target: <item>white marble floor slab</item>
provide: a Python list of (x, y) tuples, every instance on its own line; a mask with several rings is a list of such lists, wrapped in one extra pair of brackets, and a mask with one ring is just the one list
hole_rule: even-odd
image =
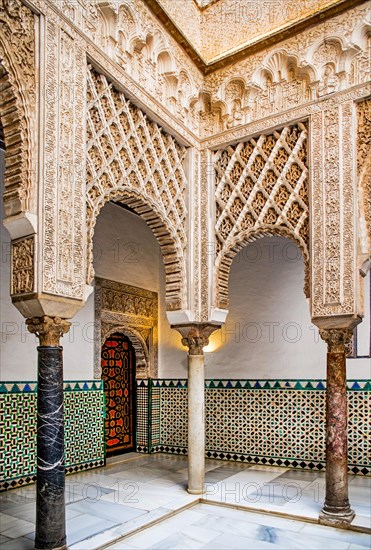
[[(162, 454), (148, 455), (132, 453), (127, 457), (114, 457), (106, 467), (66, 476), (66, 509), (68, 546), (72, 550), (96, 550), (107, 547), (117, 549), (138, 548), (208, 548), (228, 550), (233, 548), (310, 549), (363, 549), (371, 547), (370, 535), (353, 531), (342, 531), (295, 519), (317, 521), (324, 499), (325, 474), (320, 472), (210, 460), (206, 460), (206, 491), (201, 504), (199, 496), (187, 494), (187, 457)], [(36, 486), (30, 485), (0, 495), (0, 544), (2, 550), (30, 550), (33, 546), (36, 505)], [(371, 528), (371, 478), (350, 475), (350, 502), (357, 515), (352, 525)]]
[(311, 525), (301, 521), (288, 520), (272, 516), (233, 509), (229, 507), (204, 504), (196, 504), (189, 510), (181, 512), (174, 517), (164, 520), (157, 525), (125, 538), (107, 547), (111, 550), (122, 550), (126, 548), (166, 550), (181, 549), (201, 549), (206, 548), (225, 549), (252, 549), (269, 548), (273, 550), (346, 550), (355, 545), (364, 550), (370, 546), (371, 539), (370, 535), (335, 529), (318, 525)]

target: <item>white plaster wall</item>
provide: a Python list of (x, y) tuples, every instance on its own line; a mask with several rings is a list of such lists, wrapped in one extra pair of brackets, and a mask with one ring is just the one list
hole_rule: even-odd
[(98, 217), (94, 237), (94, 267), (96, 276), (124, 283), (157, 292), (159, 296), (159, 377), (167, 377), (186, 376), (187, 368), (187, 358), (186, 349), (181, 346), (179, 333), (171, 329), (166, 316), (165, 299), (165, 274), (161, 251), (156, 239), (144, 220), (135, 214), (124, 209), (116, 204), (108, 203), (104, 207)]
[[(293, 242), (279, 237), (267, 237), (245, 247), (235, 258), (232, 265), (229, 282), (230, 296), (229, 314), (224, 328), (213, 335), (207, 349), (215, 350), (206, 354), (206, 378), (260, 378), (264, 379), (279, 378), (326, 378), (326, 345), (319, 337), (317, 328), (311, 323), (308, 304), (303, 292), (304, 278), (304, 266), (300, 251)], [(348, 378), (367, 377), (367, 369), (360, 359), (348, 362)]]
[[(37, 351), (36, 353), (37, 340), (36, 337), (28, 332), (23, 318), (16, 308), (12, 305), (10, 297), (10, 237), (8, 232), (2, 224), (4, 213), (3, 202), (1, 199), (0, 213), (1, 264), (0, 269), (1, 284), (0, 287), (0, 327), (1, 331), (0, 358), (0, 379), (9, 381), (36, 380)], [(0, 148), (0, 192), (2, 198), (3, 192), (5, 163), (4, 160), (5, 153)]]
[[(325, 378), (326, 348), (310, 320), (308, 305), (303, 293), (304, 268), (300, 253), (292, 242), (281, 238), (266, 238), (258, 241), (243, 249), (233, 261), (230, 278), (230, 310), (225, 327), (213, 335), (206, 356), (206, 378)], [(96, 224), (94, 240), (94, 268), (97, 276), (122, 282), (154, 291), (159, 292), (159, 378), (187, 378), (187, 355), (179, 334), (171, 329), (166, 317), (165, 300), (165, 275), (160, 248), (152, 232), (140, 217), (110, 202), (102, 209)], [(12, 304), (9, 296), (10, 282), (10, 237), (1, 224), (1, 267), (0, 322), (1, 329), (0, 374), (1, 380), (36, 380), (37, 338), (26, 330), (24, 319)], [(92, 293), (83, 309), (75, 316), (71, 330), (62, 340), (64, 351), (64, 379), (93, 379), (94, 297)], [(370, 275), (365, 280), (365, 320), (358, 330), (358, 353), (368, 349), (370, 334), (369, 287)], [(347, 361), (349, 378), (370, 378), (370, 358), (364, 357)], [(1, 171), (3, 169), (3, 152), (0, 152)], [(3, 208), (1, 204), (1, 220), (3, 216)]]
[[(9, 234), (2, 224), (4, 214), (3, 201), (1, 200), (0, 214), (1, 258), (0, 273), (1, 277), (0, 298), (0, 325), (1, 329), (0, 364), (0, 379), (4, 381), (32, 381), (37, 379), (37, 351), (38, 339), (26, 329), (25, 320), (12, 303), (10, 297), (10, 238)], [(70, 332), (61, 339), (61, 344), (64, 349), (64, 380), (84, 380), (93, 378), (93, 358), (92, 323), (94, 319), (93, 299), (91, 295), (84, 308), (75, 317)], [(3, 192), (4, 172), (4, 151), (0, 150), (0, 169), (1, 197)]]

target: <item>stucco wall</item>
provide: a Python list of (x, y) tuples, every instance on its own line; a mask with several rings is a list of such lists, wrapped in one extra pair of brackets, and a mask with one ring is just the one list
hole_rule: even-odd
[[(230, 303), (226, 326), (212, 336), (208, 349), (215, 351), (206, 354), (206, 378), (324, 378), (326, 374), (326, 344), (320, 339), (317, 328), (311, 323), (308, 304), (303, 292), (304, 280), (304, 265), (300, 251), (292, 241), (279, 237), (268, 237), (254, 242), (243, 249), (233, 260), (229, 281)], [(368, 359), (348, 360), (347, 374), (349, 378), (368, 378), (370, 374), (370, 363)], [(365, 324), (359, 332), (358, 346), (365, 350), (368, 338)], [(369, 308), (365, 315), (369, 323)]]
[[(304, 267), (300, 252), (292, 242), (282, 238), (266, 238), (255, 242), (242, 250), (233, 262), (230, 277), (230, 305), (226, 326), (212, 337), (206, 352), (206, 378), (325, 378), (326, 349), (310, 319), (308, 305), (303, 292)], [(97, 221), (94, 240), (94, 268), (97, 276), (159, 292), (159, 378), (187, 378), (187, 355), (179, 334), (170, 328), (165, 312), (165, 276), (160, 249), (154, 236), (142, 219), (116, 205), (108, 203), (102, 210)], [(1, 224), (1, 300), (0, 304), (1, 328), (0, 376), (2, 380), (36, 380), (37, 339), (26, 330), (24, 320), (12, 303), (9, 296), (10, 280), (10, 241), (8, 233)], [(64, 379), (93, 379), (94, 298), (92, 293), (83, 309), (75, 316), (71, 330), (62, 340), (64, 351)], [(358, 329), (358, 354), (366, 355), (369, 348), (370, 328), (369, 293), (370, 275), (365, 280), (365, 322)], [(348, 378), (370, 378), (370, 359), (365, 357), (348, 361)]]

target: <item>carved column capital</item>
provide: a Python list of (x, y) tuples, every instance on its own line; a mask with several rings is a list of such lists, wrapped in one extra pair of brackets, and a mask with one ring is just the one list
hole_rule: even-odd
[(172, 325), (171, 327), (179, 332), (182, 337), (182, 344), (187, 347), (189, 351), (189, 355), (203, 355), (203, 347), (207, 346), (209, 342), (209, 337), (214, 331), (219, 329), (221, 325), (217, 323), (189, 323), (191, 324)]
[(353, 335), (353, 331), (343, 328), (336, 329), (319, 329), (320, 337), (328, 344), (328, 353), (345, 353), (346, 347), (352, 339)]
[(72, 324), (68, 321), (59, 317), (53, 317), (44, 316), (42, 317), (35, 317), (26, 320), (26, 324), (29, 331), (35, 334), (39, 339), (41, 347), (42, 346), (56, 347), (60, 345), (60, 337), (67, 333), (71, 325)]

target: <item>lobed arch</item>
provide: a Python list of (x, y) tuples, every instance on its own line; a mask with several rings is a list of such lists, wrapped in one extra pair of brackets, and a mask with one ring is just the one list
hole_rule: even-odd
[(87, 238), (88, 242), (87, 253), (87, 281), (90, 285), (94, 279), (93, 256), (93, 238), (96, 221), (100, 211), (106, 203), (110, 201), (126, 205), (142, 218), (151, 230), (159, 244), (163, 259), (165, 272), (165, 302), (167, 311), (173, 311), (186, 308), (186, 272), (184, 252), (175, 228), (170, 224), (157, 204), (148, 197), (144, 197), (139, 191), (131, 188), (126, 184), (114, 190), (107, 191), (97, 198), (93, 208), (88, 203), (87, 214)]
[(228, 309), (229, 297), (229, 291), (228, 286), (231, 266), (234, 258), (246, 245), (264, 237), (275, 236), (279, 236), (287, 238), (294, 242), (301, 251), (304, 261), (305, 270), (304, 293), (307, 299), (309, 298), (310, 286), (310, 260), (308, 248), (303, 238), (287, 227), (274, 225), (263, 225), (239, 232), (235, 237), (228, 242), (219, 255), (216, 262), (215, 279), (216, 296), (215, 297), (216, 307), (222, 309)]
[[(4, 134), (5, 148), (5, 182), (4, 197), (5, 216), (9, 217), (22, 213), (35, 211), (36, 207), (35, 184), (34, 177), (36, 172), (33, 160), (32, 153), (36, 148), (35, 119), (36, 100), (35, 89), (35, 22), (33, 13), (25, 6), (16, 4), (3, 11), (0, 8), (0, 19), (2, 30), (0, 37), (0, 116)], [(26, 231), (33, 232), (35, 228), (27, 227)]]
[(185, 228), (187, 223), (187, 207), (186, 200), (188, 184), (183, 165), (187, 149), (148, 117), (142, 110), (133, 104), (102, 75), (91, 68), (88, 74), (87, 175), (87, 283), (91, 283), (94, 276), (92, 261), (92, 243), (95, 223), (100, 210), (107, 201), (120, 202), (126, 205), (143, 218), (158, 240), (164, 261), (166, 279), (165, 298), (167, 311), (186, 309), (187, 283), (185, 260), (187, 247), (187, 236)]

